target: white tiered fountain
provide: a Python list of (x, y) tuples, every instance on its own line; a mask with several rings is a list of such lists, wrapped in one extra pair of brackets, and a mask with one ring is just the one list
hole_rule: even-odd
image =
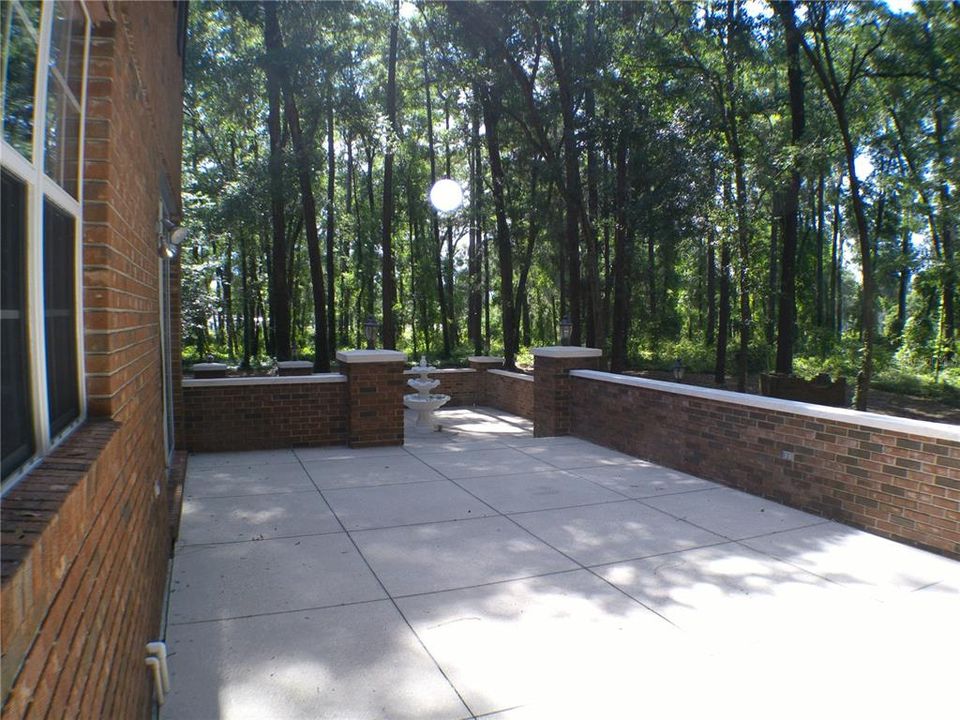
[(433, 412), (444, 405), (451, 399), (449, 395), (441, 394), (430, 394), (432, 390), (440, 384), (440, 380), (428, 378), (430, 372), (437, 370), (437, 368), (426, 364), (426, 356), (421, 356), (419, 365), (411, 369), (420, 377), (408, 380), (408, 385), (415, 389), (416, 393), (404, 395), (404, 403), (408, 408), (417, 412), (415, 427), (418, 431), (430, 431), (434, 430)]

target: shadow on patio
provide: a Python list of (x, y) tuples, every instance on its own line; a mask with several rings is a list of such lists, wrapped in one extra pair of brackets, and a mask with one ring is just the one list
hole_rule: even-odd
[(960, 643), (960, 564), (570, 437), (534, 439), (528, 421), (496, 411), (457, 409), (437, 413), (444, 432), (416, 435), (408, 428), (405, 447), (362, 450), (331, 448), (192, 456), (167, 614), (174, 690), (160, 715), (165, 718), (382, 718), (686, 717), (694, 713), (742, 717), (805, 717), (831, 707), (831, 714), (940, 716), (950, 707), (951, 670), (943, 651)]

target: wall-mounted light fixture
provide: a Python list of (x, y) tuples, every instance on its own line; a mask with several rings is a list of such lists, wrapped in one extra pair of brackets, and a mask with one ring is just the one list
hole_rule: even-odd
[(169, 259), (173, 259), (177, 254), (181, 245), (190, 236), (190, 229), (179, 226), (168, 218), (162, 216), (158, 221), (157, 231), (158, 237), (158, 253), (162, 258)]

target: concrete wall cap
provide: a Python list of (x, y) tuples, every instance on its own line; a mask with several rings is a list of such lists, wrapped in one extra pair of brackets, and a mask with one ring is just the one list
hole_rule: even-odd
[(228, 366), (223, 363), (197, 363), (192, 366), (193, 371), (213, 371), (226, 370)]
[(216, 378), (206, 379), (196, 379), (184, 378), (183, 383), (183, 388), (206, 388), (232, 386), (304, 384), (343, 383), (347, 381), (347, 377), (339, 373), (322, 373), (318, 374), (295, 376), (261, 376)]
[(525, 373), (496, 369), (488, 370), (489, 373), (496, 375), (532, 382), (535, 380), (534, 376)]
[(504, 361), (504, 357), (488, 356), (468, 356), (467, 360), (470, 362), (480, 363), (499, 364), (503, 365)]
[[(477, 371), (471, 368), (439, 368), (434, 370), (429, 371), (428, 375), (430, 376), (444, 374), (471, 373), (476, 373)], [(418, 376), (421, 374), (413, 369), (406, 369), (404, 372), (405, 375)]]
[(349, 350), (347, 351), (337, 351), (336, 356), (338, 361), (349, 364), (354, 363), (373, 363), (396, 362), (406, 362), (407, 358), (406, 354), (402, 352), (390, 350)]
[(291, 369), (308, 368), (312, 368), (314, 364), (310, 361), (298, 360), (294, 360), (290, 361), (278, 361), (276, 364), (278, 368)]
[(602, 356), (602, 350), (597, 348), (592, 348), (576, 346), (548, 346), (548, 347), (533, 348), (532, 354), (536, 357), (557, 358), (589, 358)]
[(816, 418), (907, 434), (960, 442), (960, 427), (955, 425), (910, 419), (844, 408), (838, 408), (775, 398), (683, 384), (622, 375), (592, 370), (571, 370), (570, 376), (655, 390), (693, 397)]

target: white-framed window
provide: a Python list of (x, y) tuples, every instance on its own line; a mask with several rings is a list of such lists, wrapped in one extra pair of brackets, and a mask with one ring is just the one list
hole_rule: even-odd
[(2, 0), (0, 63), (2, 82), (2, 140), (0, 146), (2, 173), (2, 255), (0, 259), (0, 326), (0, 373), (2, 377), (2, 477), (5, 490), (84, 419), (86, 412), (84, 381), (82, 307), (82, 178), (86, 83), (91, 24), (86, 5), (76, 0)]

